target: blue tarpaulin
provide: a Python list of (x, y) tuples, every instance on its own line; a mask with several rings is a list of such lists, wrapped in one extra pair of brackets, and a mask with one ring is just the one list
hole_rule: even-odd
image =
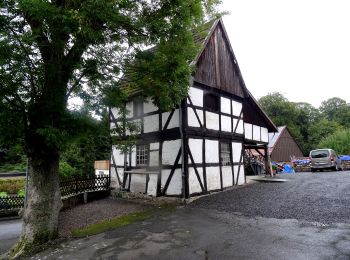
[(342, 161), (350, 161), (350, 155), (341, 155), (339, 156)]

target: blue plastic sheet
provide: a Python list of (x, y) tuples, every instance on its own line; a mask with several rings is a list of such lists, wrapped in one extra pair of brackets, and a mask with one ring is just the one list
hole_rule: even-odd
[(342, 161), (350, 161), (350, 155), (341, 155), (339, 156)]
[(283, 173), (295, 173), (294, 169), (289, 165), (287, 164), (285, 164), (283, 168)]

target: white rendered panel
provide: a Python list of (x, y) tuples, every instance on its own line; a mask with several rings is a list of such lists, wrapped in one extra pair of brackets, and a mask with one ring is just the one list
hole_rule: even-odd
[(150, 143), (150, 150), (159, 150), (159, 143), (158, 142), (156, 143)]
[(252, 124), (246, 123), (244, 123), (245, 138), (251, 140), (252, 140)]
[[(181, 169), (176, 169), (169, 184), (168, 188), (166, 192), (166, 195), (181, 195), (182, 187), (182, 178)], [(170, 171), (172, 170), (162, 170), (161, 185), (162, 188), (166, 187), (165, 186), (165, 184), (170, 174)]]
[(224, 188), (228, 187), (233, 186), (233, 179), (232, 170), (231, 166), (222, 166), (222, 172), (223, 186)]
[(146, 189), (146, 174), (132, 174), (131, 177), (130, 187), (130, 191), (134, 193), (145, 193)]
[(232, 159), (233, 163), (236, 163), (240, 162), (242, 151), (242, 143), (240, 143), (232, 142)]
[(156, 196), (157, 194), (157, 186), (158, 174), (149, 174), (149, 179), (150, 177), (148, 184), (147, 194), (152, 196)]
[(112, 109), (111, 107), (111, 112), (113, 115), (115, 119), (117, 119), (121, 117), (121, 116), (120, 112), (118, 108), (113, 107)]
[(154, 151), (150, 151), (149, 166), (158, 166), (159, 164), (159, 154), (158, 150)]
[(206, 167), (206, 171), (207, 183), (208, 190), (216, 190), (221, 189), (220, 172), (219, 167)]
[(110, 173), (109, 170), (103, 170), (95, 169), (95, 176), (99, 177), (101, 173), (105, 176), (109, 176)]
[[(167, 125), (167, 129), (169, 129), (179, 127), (179, 109), (176, 109), (173, 114), (168, 126)], [(163, 129), (171, 112), (166, 112), (162, 113), (162, 127)]]
[[(163, 142), (162, 157), (162, 164), (167, 165), (172, 165), (175, 163), (176, 157), (178, 153), (181, 146), (181, 140), (173, 140), (169, 141), (165, 141)], [(180, 164), (181, 162), (181, 156), (179, 162)]]
[(131, 166), (134, 167), (136, 166), (136, 147), (133, 147), (131, 153)]
[(215, 113), (209, 112), (206, 111), (206, 128), (215, 130), (219, 130), (219, 114)]
[(230, 117), (221, 115), (221, 131), (230, 132), (231, 132), (231, 119)]
[[(192, 127), (200, 127), (199, 121), (198, 120), (196, 116), (193, 108), (189, 107), (188, 106), (187, 112), (188, 110), (188, 125)], [(202, 125), (203, 125), (203, 111), (199, 109), (196, 109), (197, 114)]]
[(243, 119), (241, 119), (240, 121), (239, 119), (238, 125), (236, 131), (236, 133), (240, 134), (244, 134), (244, 132)]
[(235, 116), (240, 116), (242, 109), (242, 103), (232, 100), (232, 114)]
[(219, 163), (219, 156), (218, 141), (216, 140), (205, 140), (205, 157), (206, 163)]
[[(202, 163), (202, 148), (203, 140), (201, 139), (189, 139), (188, 144), (190, 149), (195, 163)], [(192, 163), (189, 157), (187, 162)]]
[[(114, 189), (121, 188), (119, 184), (117, 174), (114, 167), (111, 167), (111, 188), (116, 188)], [(122, 168), (117, 168), (119, 177), (121, 181), (123, 178), (124, 169)]]
[[(197, 176), (193, 167), (189, 167), (189, 190), (190, 194), (197, 193), (203, 192), (202, 191), (202, 189), (198, 180)], [(200, 179), (203, 185), (204, 182), (203, 179), (203, 168), (201, 167), (197, 167), (197, 170), (199, 174)]]
[(265, 142), (269, 142), (268, 138), (269, 140), (268, 133), (268, 129), (263, 127), (261, 127), (261, 141)]
[(253, 126), (253, 140), (258, 141), (260, 141), (261, 137), (260, 139), (260, 126), (254, 125)]
[[(124, 165), (124, 153), (122, 153), (122, 151), (118, 149), (116, 149), (116, 146), (112, 146), (112, 150), (114, 158), (116, 165), (120, 165), (120, 166)], [(111, 160), (111, 163), (113, 163), (113, 160)]]
[(158, 110), (158, 108), (153, 104), (151, 100), (146, 100), (143, 104), (143, 109), (144, 111), (142, 112), (147, 113), (154, 112)]
[[(234, 180), (236, 185), (241, 185), (245, 184), (245, 177), (244, 166), (242, 165), (238, 166), (234, 166)], [(238, 183), (237, 180), (238, 170), (239, 172)]]
[(144, 128), (143, 126), (144, 133), (154, 132), (159, 131), (159, 117), (156, 113), (156, 115), (153, 115), (144, 117)]
[(126, 110), (127, 110), (126, 114), (126, 118), (130, 118), (133, 117), (133, 101), (130, 101), (126, 103)]
[(230, 99), (223, 97), (221, 97), (221, 112), (229, 114), (231, 114), (231, 104)]
[(203, 90), (194, 87), (190, 87), (189, 92), (189, 96), (193, 104), (193, 105), (203, 107)]

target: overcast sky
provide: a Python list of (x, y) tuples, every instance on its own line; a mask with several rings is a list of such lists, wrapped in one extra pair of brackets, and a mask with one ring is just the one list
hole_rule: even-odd
[(257, 99), (271, 92), (280, 92), (291, 101), (298, 102), (307, 102), (317, 107), (326, 99), (336, 96), (343, 98), (350, 103), (350, 0), (223, 0), (223, 9), (231, 13), (223, 18), (223, 20), (244, 79), (247, 87)]

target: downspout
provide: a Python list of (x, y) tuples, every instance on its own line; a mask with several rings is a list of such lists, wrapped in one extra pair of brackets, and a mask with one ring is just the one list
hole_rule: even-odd
[(185, 102), (186, 101), (182, 101), (180, 107), (181, 109), (179, 119), (179, 125), (181, 140), (181, 152), (182, 164), (181, 168), (182, 170), (182, 192), (183, 202), (186, 203), (185, 184), (186, 179), (185, 172), (184, 152), (184, 147), (185, 143), (184, 142), (183, 123), (183, 112), (184, 114), (183, 108), (184, 110), (183, 102)]

